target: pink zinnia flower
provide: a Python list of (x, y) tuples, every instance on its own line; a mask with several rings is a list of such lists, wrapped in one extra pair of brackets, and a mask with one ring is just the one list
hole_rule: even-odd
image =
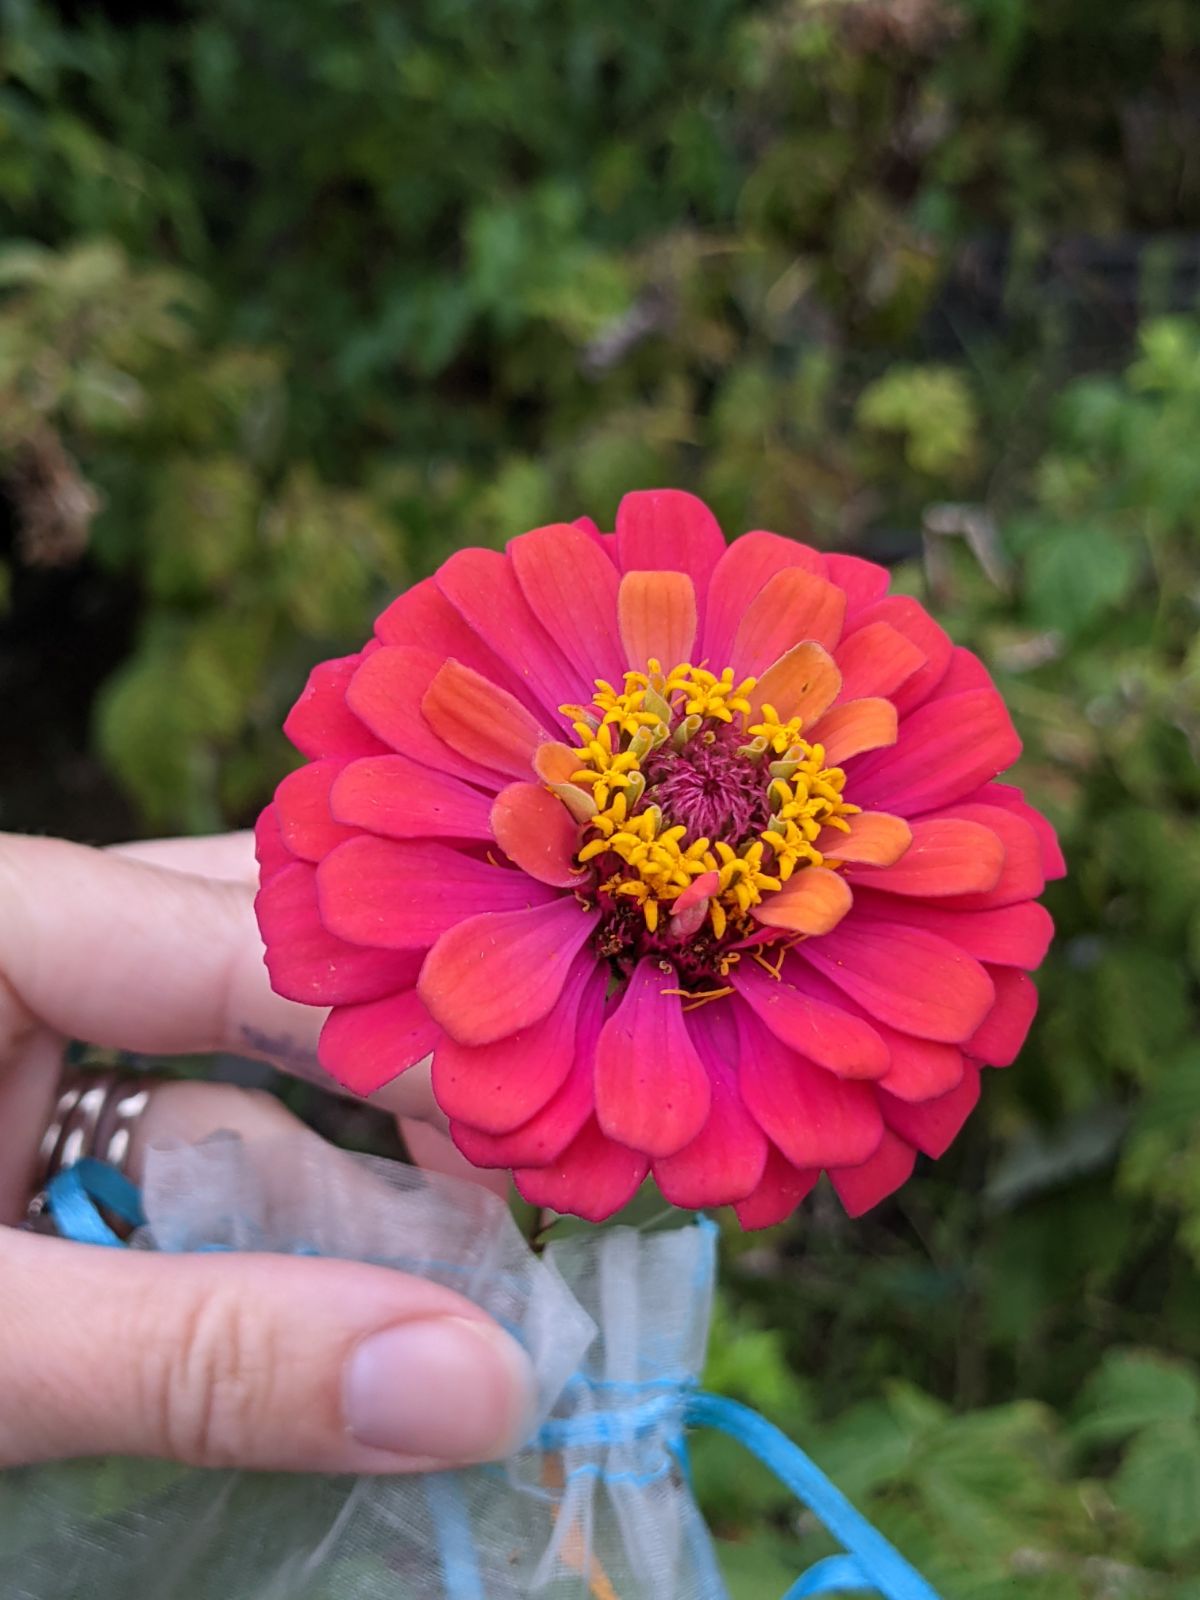
[(847, 1211), (857, 1216), (907, 1179), (918, 1151), (939, 1156), (978, 1100), (980, 1068), (1013, 1062), (1037, 1008), (1032, 979), (1053, 930), (1035, 896), (1065, 868), (1052, 829), (1014, 787), (992, 781), (1019, 756), (1019, 738), (986, 669), (871, 563), (754, 531), (727, 545), (708, 508), (686, 493), (629, 494), (610, 536), (586, 522), (537, 528), (498, 551), (465, 549), (385, 610), (361, 653), (316, 667), (285, 728), (309, 763), (285, 779), (259, 823), (260, 919), (273, 986), (284, 996), (332, 1008), (319, 1045), (326, 1070), (357, 1092), (369, 1093), (433, 1052), (433, 1087), (459, 1148), (475, 1165), (510, 1168), (529, 1201), (597, 1220), (615, 1211), (651, 1173), (667, 1200), (688, 1207), (733, 1203), (747, 1228), (784, 1219), (826, 1170)]

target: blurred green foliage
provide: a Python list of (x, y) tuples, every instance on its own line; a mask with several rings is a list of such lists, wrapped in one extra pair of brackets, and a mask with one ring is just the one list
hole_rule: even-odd
[[(1200, 1598), (1200, 832), (1200, 448), (1200, 164), (1200, 12), (1190, 0), (657, 0), (311, 0), (78, 6), (2, 0), (0, 47), (0, 465), (5, 483), (0, 668), (14, 712), (0, 823), (102, 837), (122, 827), (203, 829), (248, 820), (289, 761), (277, 727), (311, 662), (357, 644), (383, 600), (463, 543), (496, 543), (535, 523), (588, 512), (606, 524), (623, 489), (672, 482), (704, 493), (730, 530), (762, 525), (880, 558), (995, 670), (1027, 742), (1021, 779), (1060, 826), (1072, 872), (1050, 895), (1061, 936), (1041, 979), (1042, 1018), (1018, 1068), (988, 1076), (983, 1106), (952, 1152), (879, 1213), (851, 1225), (823, 1198), (768, 1237), (729, 1235), (711, 1379), (789, 1426), (954, 1600), (1192, 1600)], [(766, 1600), (821, 1546), (781, 1493), (719, 1442), (699, 1441), (696, 1471), (740, 1600)]]

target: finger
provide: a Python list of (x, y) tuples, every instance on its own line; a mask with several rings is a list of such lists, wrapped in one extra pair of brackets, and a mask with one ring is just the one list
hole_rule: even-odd
[[(258, 1057), (334, 1090), (339, 1086), (320, 1069), (315, 1048), (325, 1012), (280, 998), (270, 989), (248, 884), (212, 880), (60, 841), (0, 835), (0, 978), (0, 1064), (11, 1060), (33, 1017), (56, 1033), (100, 1046), (150, 1054), (226, 1051)], [(389, 1086), (378, 1102), (403, 1115), (439, 1118), (426, 1073), (414, 1069)]]
[(253, 832), (246, 830), (219, 835), (180, 837), (132, 841), (107, 847), (110, 853), (151, 865), (219, 880), (256, 884), (258, 875)]
[(424, 1170), (475, 1183), (505, 1199), (509, 1193), (510, 1181), (508, 1171), (482, 1169), (472, 1166), (458, 1150), (448, 1135), (428, 1122), (402, 1117), (398, 1121), (410, 1156), (414, 1164)]
[(532, 1378), (519, 1346), (469, 1302), (438, 1285), (380, 1267), (329, 1259), (227, 1254), (168, 1255), (103, 1249), (8, 1230), (0, 1234), (0, 1466), (69, 1456), (111, 1454), (164, 1457), (195, 1465), (332, 1472), (392, 1473), (505, 1456), (523, 1440), (531, 1410)]

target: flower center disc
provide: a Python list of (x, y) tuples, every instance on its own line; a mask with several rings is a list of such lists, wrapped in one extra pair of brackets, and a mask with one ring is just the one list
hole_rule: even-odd
[(604, 914), (596, 934), (597, 949), (624, 976), (647, 954), (660, 952), (672, 962), (695, 999), (712, 998), (740, 955), (739, 946), (796, 937), (757, 924), (751, 911), (806, 867), (825, 864), (819, 843), (823, 830), (849, 831), (847, 818), (860, 809), (843, 799), (844, 771), (826, 765), (824, 748), (803, 739), (801, 718), (781, 718), (774, 707), (754, 698), (755, 678), (736, 683), (729, 667), (719, 675), (686, 662), (667, 672), (653, 659), (644, 671), (627, 671), (621, 691), (599, 679), (591, 706), (564, 706), (581, 741), (569, 782), (551, 785), (584, 824), (577, 862), (595, 872), (595, 897)]

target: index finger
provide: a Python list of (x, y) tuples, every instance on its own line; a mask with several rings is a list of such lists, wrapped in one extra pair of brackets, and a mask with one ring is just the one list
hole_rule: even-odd
[[(58, 840), (0, 834), (0, 1066), (14, 1054), (28, 1029), (30, 1016), (57, 1033), (99, 1046), (153, 1055), (224, 1051), (266, 1059), (293, 1073), (338, 1090), (316, 1061), (316, 1043), (326, 1012), (276, 996), (269, 985), (249, 883), (209, 878)], [(439, 1119), (425, 1072), (413, 1068), (374, 1100), (406, 1116)]]

